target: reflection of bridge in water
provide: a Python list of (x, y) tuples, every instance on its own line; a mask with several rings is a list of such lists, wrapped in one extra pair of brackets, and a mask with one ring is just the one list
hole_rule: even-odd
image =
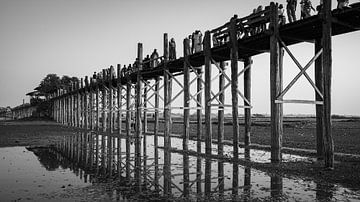
[[(168, 150), (163, 147), (163, 137), (157, 138), (151, 135), (144, 136), (148, 144), (142, 148), (143, 152), (142, 156), (135, 155), (135, 142), (139, 140), (115, 136), (104, 135), (93, 133), (78, 133), (78, 134), (64, 136), (63, 141), (56, 146), (58, 160), (66, 162), (68, 167), (68, 161), (72, 162), (72, 169), (86, 181), (96, 182), (114, 180), (116, 184), (110, 193), (117, 194), (117, 199), (138, 199), (159, 200), (163, 199), (186, 200), (202, 200), (206, 199), (223, 200), (279, 199), (290, 200), (300, 200), (349, 199), (352, 195), (350, 190), (338, 186), (282, 177), (274, 174), (270, 176), (264, 172), (246, 166), (246, 159), (242, 162), (234, 162), (229, 158), (212, 158), (203, 156), (190, 152), (184, 152), (172, 149)], [(244, 150), (245, 157), (258, 162), (269, 162), (269, 152), (253, 150)], [(298, 156), (284, 155), (284, 161), (305, 160), (306, 158)], [(173, 147), (181, 146), (181, 140), (177, 138), (172, 138)], [(189, 150), (196, 149), (196, 142), (189, 141)], [(171, 162), (164, 161), (164, 153), (170, 155)], [(224, 146), (224, 153), (230, 153), (231, 147)], [(158, 148), (153, 145), (158, 140)], [(165, 184), (170, 184), (166, 189)]]

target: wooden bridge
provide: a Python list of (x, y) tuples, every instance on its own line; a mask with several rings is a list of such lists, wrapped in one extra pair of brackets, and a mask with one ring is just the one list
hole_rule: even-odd
[[(228, 22), (222, 26), (205, 32), (203, 43), (203, 51), (191, 54), (190, 50), (189, 39), (184, 39), (184, 56), (175, 60), (169, 60), (169, 48), (168, 35), (164, 33), (164, 54), (161, 58), (162, 62), (155, 68), (144, 68), (142, 43), (138, 43), (138, 64), (133, 71), (121, 75), (121, 64), (117, 65), (117, 75), (114, 75), (114, 67), (103, 71), (101, 77), (85, 78), (66, 89), (60, 89), (50, 97), (53, 104), (53, 117), (56, 121), (70, 126), (99, 131), (108, 132), (135, 138), (135, 153), (137, 157), (146, 156), (145, 150), (141, 151), (142, 146), (146, 146), (146, 138), (140, 139), (145, 134), (153, 134), (156, 147), (159, 133), (160, 111), (164, 119), (164, 150), (171, 150), (172, 120), (172, 109), (183, 110), (183, 150), (188, 151), (188, 143), (190, 135), (190, 110), (196, 110), (196, 118), (197, 128), (195, 136), (198, 143), (196, 152), (201, 153), (201, 142), (204, 135), (205, 155), (211, 155), (213, 138), (212, 133), (214, 122), (212, 112), (217, 111), (218, 115), (216, 124), (218, 132), (217, 144), (219, 157), (223, 155), (224, 119), (224, 110), (232, 109), (233, 141), (233, 151), (235, 160), (239, 158), (239, 109), (244, 108), (245, 124), (244, 144), (247, 148), (250, 144), (251, 118), (251, 74), (252, 56), (268, 52), (270, 56), (271, 138), (271, 162), (280, 163), (282, 159), (281, 153), (283, 130), (283, 103), (316, 104), (317, 153), (319, 158), (324, 158), (326, 168), (333, 168), (334, 150), (331, 128), (331, 75), (332, 71), (331, 36), (357, 31), (360, 27), (360, 3), (354, 4), (348, 9), (331, 11), (331, 1), (324, 1), (322, 13), (284, 25), (279, 25), (278, 5), (272, 2), (264, 11), (242, 18), (235, 16)], [(315, 90), (316, 100), (287, 100), (282, 98), (301, 76), (305, 76)], [(302, 42), (314, 42), (315, 55), (306, 66), (301, 66), (293, 53), (287, 47)], [(296, 64), (300, 71), (288, 86), (283, 87), (283, 59), (284, 53), (288, 54)], [(315, 62), (315, 83), (305, 71)], [(152, 131), (148, 130), (148, 113), (153, 113), (154, 121), (154, 127)], [(231, 104), (225, 104), (225, 89), (231, 87)], [(183, 96), (183, 106), (173, 106), (173, 100)], [(243, 92), (238, 86), (240, 75), (244, 75), (244, 87)], [(225, 70), (225, 61), (231, 61), (231, 72), (230, 76)], [(173, 96), (172, 84), (180, 86), (181, 90)], [(222, 39), (223, 43), (216, 46), (211, 42), (213, 38)], [(165, 163), (171, 160), (170, 152), (164, 152)], [(259, 25), (263, 28), (261, 32), (251, 33)], [(168, 190), (171, 185), (164, 183), (164, 191)], [(240, 70), (238, 62), (244, 62), (244, 68)], [(140, 160), (136, 160), (135, 167), (140, 167)], [(213, 87), (214, 81), (218, 81), (217, 87)], [(183, 77), (183, 81), (179, 81), (179, 74)], [(213, 76), (214, 68), (218, 73)], [(205, 132), (202, 125), (205, 121)], [(201, 116), (204, 110), (205, 116)]]

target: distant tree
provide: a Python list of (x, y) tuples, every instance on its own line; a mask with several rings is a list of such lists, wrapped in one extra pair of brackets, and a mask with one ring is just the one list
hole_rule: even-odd
[(65, 89), (65, 88), (70, 86), (72, 82), (77, 82), (80, 80), (76, 77), (70, 77), (65, 75), (60, 78), (60, 77), (55, 74), (48, 74), (40, 83), (38, 87), (34, 89), (42, 93), (44, 93), (46, 97), (50, 94), (56, 92), (57, 89)]
[(56, 89), (60, 88), (61, 84), (61, 82), (60, 77), (55, 74), (48, 74), (40, 83), (38, 87), (36, 88), (35, 89), (42, 93), (43, 93), (46, 95), (50, 94), (56, 91)]
[(60, 81), (61, 85), (61, 88), (65, 88), (71, 86), (71, 84), (79, 81), (80, 80), (76, 77), (70, 77), (65, 75), (63, 76), (62, 77)]

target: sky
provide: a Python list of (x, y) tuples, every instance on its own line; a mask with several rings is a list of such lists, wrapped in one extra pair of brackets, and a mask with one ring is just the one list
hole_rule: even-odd
[[(177, 54), (182, 55), (182, 40), (197, 29), (203, 32), (225, 24), (235, 13), (240, 17), (248, 15), (259, 5), (268, 6), (271, 1), (261, 0), (229, 0), (225, 1), (211, 0), (151, 0), (4, 0), (0, 0), (0, 107), (9, 106), (13, 107), (21, 104), (24, 98), (28, 103), (25, 94), (33, 90), (47, 74), (54, 73), (60, 76), (64, 75), (80, 77), (91, 76), (93, 72), (118, 64), (132, 64), (137, 54), (137, 43), (143, 43), (144, 54), (150, 54), (155, 47), (162, 56), (163, 33), (167, 33), (177, 41)], [(360, 115), (359, 101), (360, 71), (357, 48), (360, 43), (360, 31), (332, 38), (333, 49), (332, 108), (332, 114)], [(253, 57), (252, 78), (252, 113), (270, 113), (269, 54), (266, 53)], [(285, 99), (314, 99), (314, 91), (305, 78), (301, 77), (299, 81), (286, 95)], [(289, 47), (303, 66), (314, 56), (314, 45), (309, 43), (303, 43)], [(315, 114), (314, 105), (284, 104), (284, 114)], [(284, 59), (284, 86), (286, 86), (299, 71), (287, 54)], [(313, 79), (313, 66), (308, 69), (308, 73)], [(313, 0), (314, 7), (318, 4), (319, 0)], [(300, 8), (298, 4), (297, 16), (300, 17)], [(336, 0), (332, 0), (333, 9), (336, 5)], [(278, 0), (277, 2), (285, 4), (286, 0)], [(351, 4), (360, 0), (350, 0)]]

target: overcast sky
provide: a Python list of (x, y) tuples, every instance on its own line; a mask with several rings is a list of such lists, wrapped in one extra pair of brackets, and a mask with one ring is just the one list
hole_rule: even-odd
[[(180, 1), (170, 0), (25, 0), (0, 0), (0, 106), (15, 106), (21, 104), (26, 93), (32, 91), (48, 73), (54, 73), (60, 76), (64, 75), (84, 77), (111, 65), (132, 63), (136, 56), (137, 42), (143, 43), (145, 55), (150, 53), (156, 47), (162, 55), (163, 33), (167, 32), (170, 37), (174, 37), (177, 43), (177, 52), (182, 54), (182, 40), (196, 29), (200, 29), (203, 33), (208, 30), (224, 24), (235, 14), (242, 16), (248, 15), (255, 8), (259, 5), (269, 5), (270, 1), (262, 0), (229, 0), (225, 1), (211, 0), (184, 0)], [(349, 34), (333, 37), (333, 64), (332, 113), (340, 114), (360, 115), (360, 95), (359, 91), (360, 81), (360, 68), (358, 60), (358, 47), (360, 43), (360, 31)], [(253, 58), (254, 62), (252, 74), (252, 95), (253, 113), (270, 113), (269, 84), (269, 54), (263, 54)], [(285, 98), (302, 99), (314, 99), (314, 92), (304, 77), (289, 92)], [(304, 66), (314, 55), (313, 44), (303, 44), (290, 47), (301, 63)], [(314, 105), (285, 104), (284, 109), (286, 114), (311, 114), (315, 112)], [(286, 86), (299, 71), (289, 57), (285, 55), (284, 72), (284, 86)], [(308, 71), (309, 75), (313, 77), (313, 66)], [(298, 5), (297, 16), (299, 17), (301, 9)], [(285, 0), (280, 0), (277, 2), (285, 4)], [(315, 0), (312, 4), (317, 5), (319, 1)], [(337, 0), (332, 0), (334, 8)]]

